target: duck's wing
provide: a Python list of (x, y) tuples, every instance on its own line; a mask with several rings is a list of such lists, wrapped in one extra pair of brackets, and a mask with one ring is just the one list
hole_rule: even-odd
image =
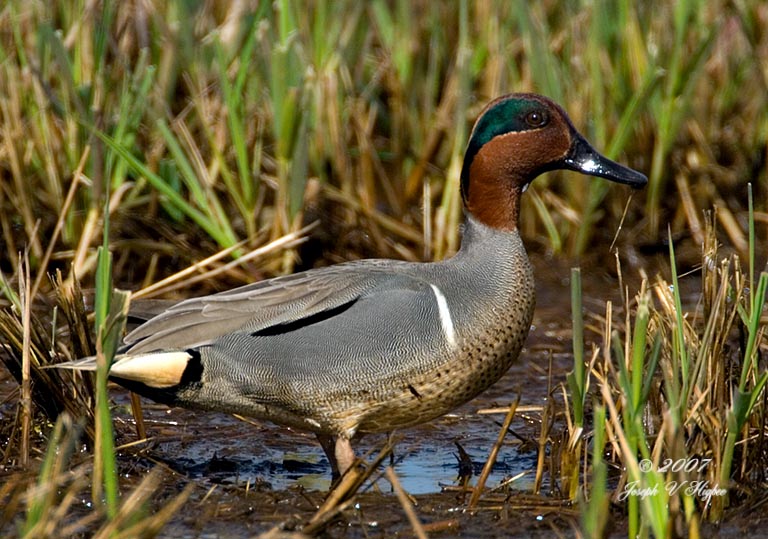
[(267, 280), (212, 295), (185, 300), (172, 306), (144, 323), (129, 333), (123, 341), (127, 345), (121, 352), (134, 353), (165, 349), (186, 349), (210, 343), (227, 334), (243, 330), (258, 332), (276, 326), (300, 321), (341, 307), (355, 301), (367, 290), (372, 288), (391, 271), (395, 271), (399, 264), (393, 261), (366, 260), (332, 266)]

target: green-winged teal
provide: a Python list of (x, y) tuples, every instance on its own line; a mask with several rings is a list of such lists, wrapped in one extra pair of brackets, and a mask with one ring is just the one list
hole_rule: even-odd
[[(429, 421), (472, 399), (499, 379), (517, 358), (529, 331), (535, 302), (533, 274), (518, 230), (520, 198), (532, 180), (547, 170), (568, 169), (637, 187), (644, 186), (648, 178), (599, 154), (577, 131), (562, 108), (547, 98), (533, 94), (512, 94), (494, 100), (483, 110), (471, 133), (461, 174), (461, 192), (466, 217), (460, 251), (450, 259), (429, 264), (380, 259), (355, 261), (263, 281), (213, 295), (181, 301), (128, 333), (110, 372), (111, 378), (132, 391), (169, 405), (242, 414), (315, 432), (336, 473), (349, 469), (355, 457), (350, 440), (363, 433), (387, 431)], [(94, 370), (95, 360), (85, 359), (59, 366)]]

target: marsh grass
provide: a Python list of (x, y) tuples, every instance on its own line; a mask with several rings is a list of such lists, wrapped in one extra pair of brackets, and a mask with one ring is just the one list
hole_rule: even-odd
[[(24, 530), (37, 534), (44, 521), (64, 517), (73, 494), (90, 484), (98, 509), (89, 518), (112, 536), (128, 535), (126, 496), (116, 496), (104, 373), (125, 313), (124, 296), (112, 296), (113, 284), (140, 289), (133, 297), (209, 291), (306, 266), (365, 256), (386, 256), (416, 260), (446, 257), (458, 248), (461, 210), (457, 181), (471, 122), (487, 100), (510, 91), (535, 91), (555, 97), (599, 150), (650, 174), (649, 190), (627, 202), (625, 191), (565, 174), (550, 174), (534, 183), (522, 207), (522, 232), (529, 244), (573, 255), (589, 254), (596, 243), (608, 243), (621, 219), (620, 250), (653, 249), (668, 237), (704, 246), (700, 306), (684, 312), (673, 252), (670, 278), (649, 277), (632, 302), (627, 291), (620, 322), (608, 304), (602, 345), (585, 354), (577, 286), (574, 290), (574, 371), (567, 379), (566, 430), (558, 464), (552, 458), (549, 473), (560, 478), (565, 499), (588, 499), (583, 515), (603, 514), (612, 485), (601, 445), (624, 471), (617, 488), (635, 479), (651, 486), (669, 481), (670, 475), (638, 472), (637, 460), (647, 456), (657, 469), (663, 458), (713, 458), (703, 477), (730, 490), (710, 504), (683, 494), (628, 500), (629, 529), (662, 537), (673, 525), (695, 535), (699, 519), (720, 520), (729, 506), (749, 502), (747, 486), (763, 459), (766, 373), (758, 358), (763, 350), (765, 276), (756, 274), (764, 235), (768, 115), (768, 69), (754, 58), (768, 58), (768, 10), (762, 2), (664, 2), (649, 9), (630, 2), (470, 2), (344, 1), (231, 3), (139, 2), (126, 9), (113, 2), (10, 0), (0, 10), (0, 292), (3, 359), (20, 382), (25, 413), (5, 453), (19, 446), (21, 460), (41, 465), (38, 477), (45, 500), (0, 490), (13, 508), (26, 504)], [(54, 444), (68, 447), (77, 436), (104, 458), (93, 470), (77, 464), (62, 498), (49, 495), (68, 462), (49, 453)], [(98, 380), (64, 378), (58, 371), (42, 369), (54, 357), (75, 358), (94, 354), (102, 358)], [(547, 406), (540, 439), (539, 486), (557, 412)], [(715, 221), (749, 269), (745, 274), (737, 257), (717, 260)], [(79, 282), (95, 292), (98, 334), (91, 336)], [(30, 440), (36, 424), (49, 434), (48, 450), (35, 448)], [(55, 423), (62, 411), (86, 419), (80, 428)], [(595, 520), (584, 531), (596, 537), (605, 529)], [(713, 218), (701, 220), (700, 209), (716, 206)], [(755, 209), (746, 179), (755, 184)], [(478, 488), (479, 500), (496, 500)], [(592, 476), (579, 472), (590, 461)]]
[[(84, 513), (79, 507), (91, 481), (92, 470), (89, 462), (77, 463), (74, 457), (78, 450), (82, 428), (71, 421), (69, 414), (63, 413), (59, 418), (50, 433), (49, 443), (36, 482), (31, 477), (24, 481), (7, 482), (10, 489), (0, 494), (6, 508), (26, 506), (26, 518), (18, 525), (18, 536), (31, 538), (66, 537), (77, 536), (87, 531), (91, 537), (108, 538), (150, 537), (155, 535), (186, 501), (193, 490), (191, 484), (156, 512), (146, 510), (152, 495), (160, 489), (163, 478), (159, 468), (150, 471), (131, 492), (127, 492), (112, 510), (107, 506), (100, 506)], [(3, 514), (3, 521), (13, 519), (15, 514), (7, 512)], [(109, 518), (102, 518), (107, 511), (112, 513)]]
[[(109, 185), (114, 238), (121, 242), (120, 273), (128, 260), (159, 271), (158, 279), (190, 264), (215, 249), (256, 245), (265, 230), (272, 241), (300, 228), (308, 208), (317, 207), (335, 217), (337, 253), (444, 257), (457, 248), (460, 205), (456, 181), (470, 122), (488, 99), (510, 90), (534, 90), (552, 96), (570, 111), (575, 122), (605, 154), (651, 172), (645, 207), (633, 203), (624, 223), (652, 243), (664, 238), (659, 223), (671, 221), (673, 235), (701, 229), (697, 209), (717, 204), (737, 247), (748, 244), (733, 215), (743, 209), (743, 185), (732, 195), (736, 179), (764, 173), (767, 77), (754, 58), (766, 54), (768, 40), (757, 30), (768, 16), (759, 2), (702, 4), (691, 0), (641, 10), (626, 1), (563, 6), (558, 2), (369, 3), (317, 2), (305, 9), (288, 0), (251, 8), (247, 3), (197, 7), (169, 0), (141, 5), (135, 15), (113, 4), (60, 3), (51, 11), (41, 2), (8, 2), (0, 14), (6, 32), (0, 35), (2, 74), (0, 121), (3, 127), (4, 183), (0, 229), (6, 244), (2, 268), (14, 273), (26, 245), (35, 277), (71, 261), (80, 279), (94, 275), (94, 246), (103, 216), (101, 197)], [(550, 248), (580, 255), (624, 211), (623, 193), (595, 180), (586, 188), (560, 173), (538, 181), (522, 216), (526, 236), (547, 238)], [(149, 237), (169, 243), (180, 233), (203, 249), (147, 251)], [(265, 269), (272, 272), (290, 270), (291, 258), (282, 257)], [(422, 193), (428, 193), (431, 214), (419, 215)], [(382, 233), (381, 219), (399, 222)], [(708, 182), (708, 189), (689, 189), (699, 180)], [(366, 240), (352, 232), (363, 228)]]
[[(652, 284), (645, 277), (633, 302), (626, 295), (624, 321), (615, 328), (612, 305), (608, 302), (605, 316), (602, 358), (588, 373), (598, 381), (599, 393), (595, 395), (591, 490), (584, 514), (595, 516), (606, 503), (608, 482), (602, 448), (608, 440), (612, 448), (609, 459), (618, 462), (622, 471), (613, 495), (614, 501), (626, 504), (630, 537), (667, 537), (677, 533), (700, 538), (701, 521), (721, 522), (728, 507), (736, 503), (752, 503), (749, 493), (760, 489), (765, 477), (765, 388), (768, 372), (759, 359), (766, 328), (764, 306), (768, 273), (761, 273), (756, 284), (753, 271), (744, 275), (738, 255), (719, 257), (714, 214), (706, 218), (701, 269), (701, 290), (691, 311), (684, 308), (674, 250), (670, 241), (670, 282), (658, 274)], [(584, 528), (589, 537), (600, 537), (605, 524), (598, 520)], [(733, 464), (735, 447), (739, 447), (739, 466)]]

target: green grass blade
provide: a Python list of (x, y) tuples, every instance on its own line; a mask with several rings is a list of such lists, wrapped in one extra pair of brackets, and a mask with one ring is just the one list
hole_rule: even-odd
[(65, 428), (65, 416), (59, 416), (48, 438), (48, 445), (38, 475), (37, 484), (40, 492), (29, 496), (27, 503), (27, 510), (25, 522), (21, 527), (21, 537), (27, 537), (41, 522), (45, 515), (46, 509), (54, 505), (57, 492), (55, 488), (49, 488), (57, 479), (57, 475), (63, 471), (61, 467), (62, 463), (67, 461), (74, 449), (76, 438), (66, 435)]
[(630, 376), (631, 380), (631, 387), (630, 400), (633, 407), (635, 415), (641, 415), (645, 403), (642, 398), (643, 393), (644, 371), (644, 365), (646, 346), (646, 338), (649, 319), (650, 314), (648, 305), (649, 299), (647, 295), (642, 295), (639, 301), (635, 317), (635, 323), (632, 341), (632, 354), (631, 361), (632, 371)]
[(661, 354), (662, 346), (663, 342), (660, 334), (657, 332), (654, 337), (653, 345), (650, 353), (647, 359), (647, 365), (641, 398), (641, 402), (647, 402), (650, 392), (653, 387), (653, 383)]
[(755, 293), (754, 289), (755, 283), (755, 223), (753, 199), (752, 182), (747, 184), (748, 196), (748, 231), (749, 253), (749, 284), (748, 282), (750, 297), (750, 313), (754, 313), (755, 309)]
[(604, 532), (609, 516), (610, 497), (607, 491), (607, 466), (603, 457), (606, 440), (606, 411), (604, 405), (595, 406), (593, 418), (594, 426), (594, 436), (592, 442), (592, 470), (591, 489), (589, 501), (586, 505), (580, 504), (581, 510), (581, 527), (585, 538), (598, 539), (604, 537)]
[(766, 297), (766, 291), (768, 287), (768, 273), (761, 273), (754, 299), (755, 304), (750, 316), (748, 331), (748, 338), (744, 354), (741, 376), (740, 375), (739, 389), (745, 392), (749, 372), (756, 373), (758, 368), (757, 361), (756, 347), (758, 338), (761, 315)]
[(95, 429), (94, 467), (92, 489), (94, 504), (101, 504), (102, 486), (106, 507), (107, 516), (111, 519), (117, 515), (118, 507), (118, 491), (116, 458), (114, 447), (114, 439), (107, 387), (109, 370), (117, 346), (113, 343), (114, 337), (110, 333), (107, 327), (112, 301), (112, 258), (109, 248), (110, 217), (109, 212), (109, 189), (107, 189), (104, 206), (103, 241), (98, 249), (96, 279), (95, 310), (95, 327), (97, 338), (97, 353)]
[(552, 251), (557, 254), (562, 252), (562, 246), (563, 240), (552, 217), (551, 212), (547, 209), (546, 205), (537, 192), (533, 190), (528, 190), (529, 195), (533, 201), (538, 215), (544, 225)]
[(673, 336), (673, 359), (671, 384), (668, 388), (671, 392), (669, 396), (672, 408), (680, 410), (681, 401), (688, 393), (687, 389), (689, 378), (689, 358), (685, 338), (685, 329), (679, 283), (675, 257), (674, 245), (670, 229), (668, 232), (669, 254), (675, 311), (675, 324)]
[(222, 247), (229, 247), (236, 243), (235, 238), (231, 237), (229, 232), (223, 229), (208, 216), (190, 204), (162, 178), (153, 172), (127, 149), (108, 135), (98, 130), (94, 130), (97, 136), (101, 139), (123, 159), (125, 160), (133, 171), (147, 179), (150, 184), (184, 214), (204, 230)]
[(574, 357), (573, 370), (568, 375), (568, 383), (571, 391), (574, 422), (577, 427), (582, 427), (584, 423), (583, 411), (586, 394), (585, 387), (586, 382), (584, 356), (583, 319), (581, 273), (579, 268), (571, 268), (571, 305), (573, 330), (572, 334), (573, 352)]
[(249, 37), (238, 58), (240, 66), (234, 84), (230, 84), (221, 47), (217, 47), (219, 70), (219, 78), (225, 103), (227, 108), (227, 124), (229, 129), (230, 139), (233, 145), (239, 178), (239, 194), (247, 211), (252, 210), (255, 202), (255, 184), (251, 175), (246, 144), (245, 124), (243, 120), (243, 113), (242, 92), (245, 81), (246, 67), (251, 64), (253, 51), (256, 43), (256, 30), (252, 28)]

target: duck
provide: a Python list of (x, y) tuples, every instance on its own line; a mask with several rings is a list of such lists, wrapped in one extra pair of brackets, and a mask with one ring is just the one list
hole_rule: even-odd
[[(599, 154), (573, 125), (566, 112), (550, 98), (530, 93), (509, 93), (490, 102), (479, 114), (469, 138), (459, 179), (464, 215), (460, 248), (453, 257), (432, 263), (382, 259), (357, 260), (264, 280), (214, 294), (182, 300), (144, 322), (126, 335), (109, 371), (109, 378), (135, 393), (170, 406), (238, 414), (315, 433), (336, 478), (352, 467), (356, 459), (352, 443), (366, 433), (389, 432), (433, 420), (464, 404), (494, 384), (517, 361), (530, 329), (535, 305), (534, 275), (519, 231), (520, 199), (532, 181), (544, 172), (562, 168), (641, 189), (648, 181), (645, 175)], [(57, 364), (64, 368), (89, 371), (97, 369), (94, 357)]]

